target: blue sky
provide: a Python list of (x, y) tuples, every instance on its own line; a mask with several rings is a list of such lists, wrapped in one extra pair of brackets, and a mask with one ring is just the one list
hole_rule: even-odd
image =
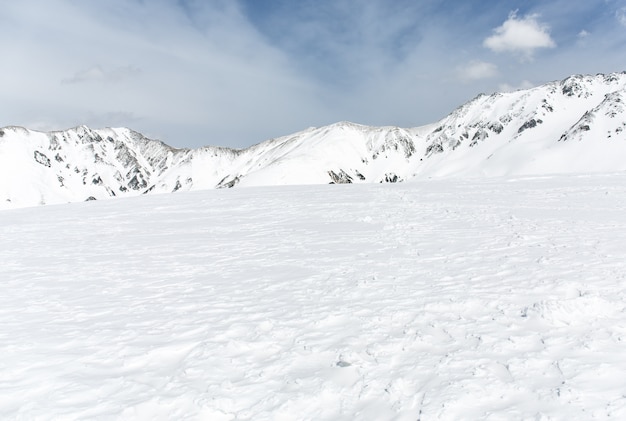
[(0, 68), (0, 126), (19, 125), (41, 130), (62, 129), (82, 124), (93, 127), (126, 126), (178, 147), (213, 145), (241, 147), (310, 127), (346, 120), (373, 125), (417, 126), (435, 121), (478, 94), (528, 87), (579, 73), (606, 73), (626, 70), (626, 0), (481, 1), (445, 0), (106, 0), (0, 0), (0, 49), (3, 58)]

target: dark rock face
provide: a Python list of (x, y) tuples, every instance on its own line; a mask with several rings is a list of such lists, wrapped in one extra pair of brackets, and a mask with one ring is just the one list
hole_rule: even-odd
[(426, 155), (428, 155), (436, 153), (442, 153), (444, 150), (442, 145), (438, 143), (434, 143), (427, 147), (426, 151)]
[(392, 173), (387, 173), (386, 175), (385, 173), (385, 177), (384, 181), (388, 183), (394, 183), (402, 181), (396, 174)]
[(572, 76), (562, 81), (562, 88), (561, 93), (566, 96), (571, 97), (576, 96), (580, 96), (582, 92), (582, 88), (579, 83), (578, 79), (581, 78), (578, 76)]
[(34, 158), (36, 162), (47, 167), (51, 167), (51, 163), (49, 158), (44, 154), (38, 151), (34, 151)]
[(524, 130), (536, 127), (539, 123), (540, 124), (544, 122), (540, 119), (537, 119), (537, 120), (533, 118), (526, 122), (518, 129), (518, 133), (522, 133)]
[(232, 179), (229, 181), (225, 181), (227, 180), (229, 176), (227, 176), (219, 182), (216, 188), (232, 188), (239, 183), (240, 179), (240, 176), (236, 176)]
[(501, 123), (497, 122), (492, 122), (488, 127), (490, 130), (497, 134), (499, 134), (503, 131), (504, 127)]
[(332, 180), (329, 184), (349, 184), (353, 183), (353, 178), (349, 175), (343, 170), (339, 170), (338, 174), (331, 170), (327, 172)]
[(141, 174), (137, 174), (128, 182), (128, 186), (132, 189), (135, 190), (139, 190), (147, 187), (147, 183)]
[(127, 184), (131, 189), (136, 190), (145, 189), (148, 184), (140, 170), (136, 168), (133, 168), (127, 173), (126, 178), (130, 178), (130, 180)]
[(561, 82), (562, 86), (561, 92), (564, 96), (571, 97), (586, 98), (590, 96), (590, 93), (585, 89), (584, 84), (584, 77), (581, 75), (575, 75), (567, 78)]
[(550, 112), (554, 112), (554, 108), (549, 104), (548, 103), (546, 99), (543, 99), (542, 102), (542, 108), (547, 111)]
[(468, 145), (471, 147), (475, 146), (478, 142), (485, 140), (489, 135), (488, 132), (483, 129), (478, 129), (475, 133), (470, 144)]
[(570, 97), (575, 95), (575, 87), (571, 85), (567, 85), (562, 87), (562, 94)]

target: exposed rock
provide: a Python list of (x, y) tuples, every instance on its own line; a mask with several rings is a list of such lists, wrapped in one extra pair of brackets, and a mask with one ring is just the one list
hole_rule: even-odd
[(539, 123), (540, 124), (544, 122), (540, 119), (535, 119), (533, 118), (526, 122), (518, 129), (518, 133), (522, 133), (523, 131), (527, 129), (536, 127)]
[(444, 150), (442, 145), (438, 143), (434, 143), (427, 147), (425, 153), (427, 156), (435, 153), (442, 153), (443, 151)]
[(550, 112), (554, 112), (554, 111), (553, 107), (549, 104), (548, 104), (546, 99), (543, 99), (542, 102), (542, 108), (547, 111)]
[(468, 145), (471, 147), (475, 146), (479, 141), (483, 141), (485, 139), (489, 136), (488, 132), (482, 129), (478, 129), (475, 133), (470, 144)]
[(49, 158), (46, 155), (39, 151), (35, 151), (34, 154), (34, 158), (36, 162), (47, 167), (51, 167), (51, 163)]
[(492, 131), (497, 134), (499, 134), (503, 131), (504, 127), (501, 123), (495, 122), (493, 122), (488, 125), (488, 129)]
[(224, 188), (231, 188), (238, 184), (240, 181), (240, 177), (238, 176), (235, 177), (229, 181), (225, 181), (227, 180), (229, 176), (226, 177), (220, 181), (220, 183), (215, 187), (219, 189)]
[(339, 170), (338, 174), (331, 170), (332, 171), (328, 171), (328, 173), (332, 181), (331, 180), (330, 184), (349, 184), (353, 183), (353, 178), (347, 174), (344, 170)]
[[(148, 192), (168, 192), (218, 187), (225, 188), (265, 184), (316, 183), (397, 182), (410, 177), (435, 177), (462, 174), (492, 174), (505, 171), (508, 163), (498, 161), (513, 139), (520, 138), (525, 142), (515, 142), (515, 148), (524, 148), (526, 139), (533, 142), (533, 154), (547, 154), (539, 157), (533, 170), (545, 171), (555, 154), (571, 146), (551, 147), (557, 141), (583, 141), (591, 143), (591, 148), (607, 139), (623, 141), (626, 130), (626, 74), (576, 76), (527, 90), (476, 97), (433, 125), (405, 129), (396, 127), (371, 127), (345, 122), (318, 128), (310, 128), (294, 134), (266, 141), (245, 149), (206, 147), (195, 149), (176, 149), (127, 129), (110, 129), (92, 130), (84, 126), (60, 132), (41, 133), (14, 127), (2, 128), (0, 144), (12, 144), (2, 151), (19, 151), (15, 156), (1, 157), (6, 168), (13, 158), (18, 165), (41, 179), (29, 180), (47, 204), (68, 200), (82, 200), (91, 194), (102, 198), (106, 188), (110, 196), (136, 195)], [(588, 168), (582, 160), (571, 164), (578, 172)], [(514, 166), (524, 172), (529, 166), (522, 161)], [(527, 132), (543, 122), (547, 127)], [(519, 160), (529, 157), (522, 149)], [(0, 201), (10, 197), (7, 189)], [(618, 156), (607, 161), (622, 162)], [(471, 147), (481, 144), (480, 148), (462, 147), (464, 143)]]
[(142, 174), (138, 173), (128, 182), (127, 186), (134, 190), (139, 190), (147, 187), (147, 183)]
[(401, 181), (402, 181), (396, 174), (392, 173), (388, 173), (384, 175), (386, 176), (385, 177), (384, 181), (388, 183), (395, 183)]

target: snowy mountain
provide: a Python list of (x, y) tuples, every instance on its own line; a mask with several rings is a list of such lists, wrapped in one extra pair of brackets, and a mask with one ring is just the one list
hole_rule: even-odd
[(626, 72), (605, 75), (575, 76), (527, 90), (478, 96), (437, 123), (416, 128), (372, 127), (343, 122), (320, 128), (311, 128), (288, 136), (269, 140), (242, 150), (208, 146), (197, 149), (176, 149), (125, 128), (93, 130), (83, 126), (64, 131), (45, 133), (14, 127), (0, 128), (0, 207), (16, 207), (143, 194), (241, 186), (301, 184), (397, 182), (416, 178), (485, 176), (610, 171), (626, 170), (626, 115), (624, 104), (626, 93)]

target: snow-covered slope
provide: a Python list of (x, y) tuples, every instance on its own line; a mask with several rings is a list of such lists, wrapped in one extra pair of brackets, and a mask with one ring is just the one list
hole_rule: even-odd
[(334, 420), (626, 420), (626, 245), (626, 174), (588, 176), (438, 180), (387, 185), (268, 187), (203, 191), (3, 211), (0, 220), (0, 420)]
[(127, 129), (94, 130), (80, 127), (61, 132), (42, 133), (14, 127), (0, 129), (0, 208), (86, 200), (154, 192), (160, 193), (184, 190), (263, 185), (396, 182), (415, 178), (484, 176), (607, 171), (626, 170), (626, 73), (616, 73), (607, 75), (575, 76), (528, 90), (479, 96), (436, 123), (418, 128), (372, 127), (343, 122), (320, 128), (311, 128), (295, 134), (267, 141), (243, 150), (214, 147), (205, 147), (193, 150), (172, 148)]
[(340, 183), (355, 181), (385, 182), (399, 180), (393, 171), (405, 171), (415, 150), (414, 139), (419, 130), (410, 131), (398, 128), (374, 128), (348, 123), (339, 123), (334, 125), (317, 129), (310, 129), (293, 135), (267, 141), (244, 150), (215, 147), (205, 147), (194, 150), (172, 148), (160, 142), (147, 139), (140, 134), (124, 128), (97, 130), (81, 127), (61, 132), (41, 133), (17, 127), (4, 127), (0, 133), (0, 206), (12, 207), (80, 201), (153, 192), (160, 193), (184, 190), (233, 187), (239, 185), (266, 185)]
[(4, 203), (19, 206), (48, 203), (59, 203), (145, 192), (150, 187), (149, 182), (156, 177), (163, 177), (180, 163), (189, 152), (175, 150), (160, 142), (147, 139), (137, 133), (127, 129), (90, 130), (84, 126), (61, 132), (41, 133), (17, 127), (6, 127), (0, 130), (0, 189)]
[(480, 96), (461, 107), (437, 124), (436, 128), (425, 137), (429, 149), (425, 163), (418, 171), (421, 175), (436, 176), (532, 174), (610, 171), (626, 169), (626, 114), (624, 110), (623, 100), (626, 95), (626, 73), (589, 76), (572, 76), (560, 82), (555, 82), (531, 89), (514, 92)]

